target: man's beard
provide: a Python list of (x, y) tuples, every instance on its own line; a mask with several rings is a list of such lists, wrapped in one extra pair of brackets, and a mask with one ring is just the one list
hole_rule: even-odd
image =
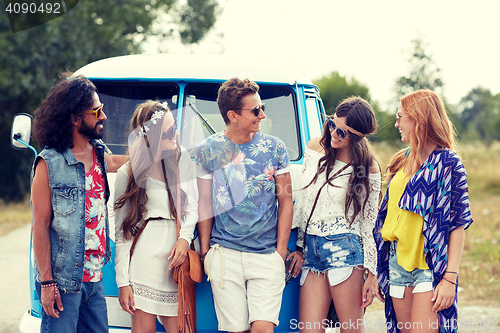
[(88, 125), (83, 121), (82, 120), (81, 125), (78, 131), (79, 133), (89, 138), (90, 139), (101, 139), (104, 135), (104, 129), (100, 132), (97, 131), (96, 127), (104, 122), (101, 120), (96, 123), (94, 127)]

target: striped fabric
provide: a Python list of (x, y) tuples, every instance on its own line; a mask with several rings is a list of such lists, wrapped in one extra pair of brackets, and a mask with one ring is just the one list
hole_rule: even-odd
[[(427, 159), (417, 172), (409, 181), (398, 204), (400, 208), (416, 213), (424, 218), (423, 233), (425, 237), (424, 252), (426, 261), (433, 274), (433, 286), (436, 287), (445, 271), (447, 266), (448, 256), (448, 243), (449, 235), (453, 230), (464, 225), (467, 229), (473, 221), (470, 212), (469, 205), (468, 188), (465, 169), (460, 159), (454, 152), (444, 149), (436, 149)], [(374, 236), (378, 251), (378, 279), (381, 289), (385, 296), (385, 309), (387, 324), (387, 331), (391, 333), (400, 331), (397, 327), (397, 321), (389, 291), (389, 243), (383, 240), (380, 233), (387, 214), (388, 190), (381, 205), (374, 230)], [(457, 299), (455, 294), (454, 304), (449, 308), (439, 312), (440, 332), (456, 332), (458, 324), (457, 311)]]

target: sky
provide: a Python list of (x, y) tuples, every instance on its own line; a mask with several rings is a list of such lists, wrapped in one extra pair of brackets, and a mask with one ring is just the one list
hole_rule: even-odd
[[(441, 76), (445, 84), (443, 94), (449, 103), (456, 104), (472, 89), (479, 86), (489, 89), (494, 94), (500, 93), (500, 1), (494, 0), (465, 1), (461, 0), (421, 0), (417, 1), (397, 0), (250, 0), (219, 0), (222, 11), (213, 29), (200, 44), (188, 47), (172, 44), (167, 47), (170, 53), (223, 53), (240, 55), (244, 57), (256, 56), (283, 63), (302, 71), (313, 80), (335, 71), (348, 78), (353, 77), (368, 87), (372, 98), (387, 107), (394, 98), (394, 87), (396, 79), (409, 73), (408, 53), (412, 48), (411, 41), (420, 36), (427, 45), (426, 49), (441, 70)], [(156, 53), (155, 49), (151, 47), (145, 53)]]

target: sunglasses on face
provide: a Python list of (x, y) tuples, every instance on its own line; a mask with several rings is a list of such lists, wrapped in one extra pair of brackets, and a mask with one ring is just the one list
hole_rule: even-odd
[(164, 140), (169, 139), (167, 140), (172, 140), (175, 138), (177, 129), (177, 121), (175, 118), (174, 125), (170, 127), (167, 131), (162, 133), (161, 135), (161, 139)]
[(338, 137), (342, 139), (348, 139), (349, 137), (349, 136), (345, 130), (336, 126), (334, 120), (331, 118), (328, 119), (328, 124), (329, 130), (333, 132), (334, 131), (336, 130)]
[(89, 111), (84, 111), (84, 113), (91, 113), (95, 114), (96, 119), (97, 121), (100, 117), (103, 111), (103, 108), (104, 104), (101, 104), (101, 105)]
[(407, 116), (408, 115), (401, 115), (398, 111), (396, 114), (396, 122), (399, 123), (400, 119)]
[(237, 110), (251, 110), (257, 118), (260, 115), (260, 111), (265, 112), (265, 103), (263, 103), (263, 104), (252, 109), (245, 109), (239, 108), (241, 109), (234, 109)]

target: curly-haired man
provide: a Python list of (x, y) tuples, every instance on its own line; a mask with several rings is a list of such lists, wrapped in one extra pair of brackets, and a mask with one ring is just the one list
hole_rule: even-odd
[(103, 122), (107, 119), (93, 83), (83, 76), (74, 76), (65, 79), (53, 88), (35, 112), (34, 135), (43, 149), (33, 164), (31, 196), (33, 216), (33, 247), (35, 258), (34, 272), (38, 297), (43, 306), (41, 332), (108, 332), (107, 313), (102, 281), (102, 267), (111, 257), (108, 218), (106, 205), (109, 195), (106, 173), (108, 169), (114, 173), (124, 161), (125, 157), (105, 154), (105, 147), (100, 140), (103, 136)]

